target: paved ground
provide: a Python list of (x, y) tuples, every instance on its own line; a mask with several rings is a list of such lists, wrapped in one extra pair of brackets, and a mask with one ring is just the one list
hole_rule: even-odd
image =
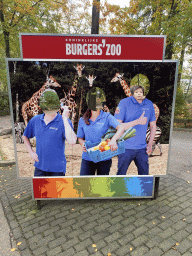
[[(17, 179), (15, 167), (4, 167), (0, 168), (0, 198), (5, 217), (1, 215), (1, 219), (6, 220), (10, 229), (11, 243), (7, 250), (7, 254), (2, 253), (0, 248), (0, 255), (5, 256), (13, 255), (17, 252), (19, 255), (26, 256), (36, 255), (47, 256), (61, 255), (66, 256), (80, 256), (93, 255), (98, 256), (102, 255), (109, 256), (137, 255), (156, 256), (173, 256), (182, 255), (187, 256), (192, 255), (192, 170), (191, 156), (192, 132), (173, 132), (171, 156), (168, 176), (160, 179), (159, 195), (156, 200), (145, 199), (143, 200), (114, 199), (104, 200), (97, 199), (93, 200), (54, 200), (42, 201), (43, 208), (38, 210), (35, 202), (32, 198), (31, 182), (26, 179)], [(0, 246), (5, 242), (0, 235)], [(17, 250), (11, 253), (11, 248), (15, 248)]]

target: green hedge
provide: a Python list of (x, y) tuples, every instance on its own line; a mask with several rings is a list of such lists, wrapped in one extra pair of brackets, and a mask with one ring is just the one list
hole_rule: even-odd
[(174, 127), (179, 128), (192, 128), (192, 119), (180, 118), (174, 118)]
[(2, 92), (0, 92), (0, 116), (8, 115), (10, 114), (10, 110), (9, 99), (8, 93)]

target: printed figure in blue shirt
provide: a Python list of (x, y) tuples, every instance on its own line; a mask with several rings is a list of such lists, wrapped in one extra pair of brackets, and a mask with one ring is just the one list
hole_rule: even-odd
[(118, 130), (109, 143), (109, 145), (112, 151), (117, 149), (117, 145), (116, 140), (123, 134), (124, 130), (123, 126), (110, 114), (102, 111), (102, 101), (105, 101), (104, 93), (101, 89), (97, 87), (93, 87), (88, 93), (89, 97), (86, 97), (88, 108), (84, 115), (79, 121), (77, 134), (78, 140), (82, 147), (82, 160), (80, 172), (80, 175), (95, 175), (97, 169), (97, 175), (109, 175), (110, 169), (112, 162), (111, 158), (97, 163), (94, 163), (89, 157), (86, 150), (84, 143), (87, 141), (94, 143), (100, 142), (102, 137), (107, 131), (110, 125)]
[[(29, 122), (24, 132), (23, 139), (26, 147), (31, 157), (35, 162), (34, 164), (35, 168), (34, 176), (65, 176), (66, 170), (66, 160), (64, 152), (65, 150), (65, 138), (69, 144), (75, 144), (77, 138), (73, 130), (72, 124), (69, 118), (69, 112), (67, 107), (64, 107), (64, 110), (62, 116), (57, 112), (60, 107), (60, 103), (59, 98), (55, 92), (46, 90), (40, 99), (40, 106), (44, 113), (33, 117)], [(35, 136), (36, 138), (36, 153), (32, 148), (29, 139)]]
[[(121, 123), (125, 123), (126, 127), (131, 126), (136, 129), (136, 136), (129, 139), (125, 141), (125, 153), (118, 155), (118, 170), (117, 175), (125, 175), (131, 162), (134, 161), (137, 167), (138, 171), (138, 175), (149, 175), (148, 153), (149, 155), (152, 151), (152, 145), (156, 130), (156, 120), (154, 108), (152, 102), (144, 97), (144, 90), (142, 86), (133, 86), (131, 89), (132, 96), (121, 100), (115, 112), (115, 118)], [(149, 122), (150, 126), (150, 131), (151, 129), (150, 138), (147, 146), (146, 139), (146, 133)]]

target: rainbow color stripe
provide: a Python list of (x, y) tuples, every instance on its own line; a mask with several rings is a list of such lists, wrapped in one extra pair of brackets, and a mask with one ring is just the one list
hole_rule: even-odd
[(153, 197), (153, 192), (154, 176), (140, 176), (132, 177), (134, 176), (126, 177), (105, 177), (107, 176), (101, 177), (87, 177), (76, 177), (75, 178), (69, 177), (55, 177), (47, 178), (33, 177), (33, 189), (34, 199), (47, 199), (51, 198), (55, 199), (64, 198), (62, 199), (75, 198), (120, 198), (124, 197), (126, 198)]

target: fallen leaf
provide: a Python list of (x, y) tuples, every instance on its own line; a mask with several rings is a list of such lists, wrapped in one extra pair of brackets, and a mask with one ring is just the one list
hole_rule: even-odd
[(165, 218), (163, 215), (162, 218)]
[(185, 217), (183, 220), (184, 221), (186, 221)]
[(154, 224), (155, 224), (155, 222), (151, 222)]
[(95, 249), (95, 252), (97, 252), (97, 249)]
[(92, 247), (96, 247), (96, 244), (92, 244)]
[(130, 249), (131, 252), (133, 250), (131, 246)]
[(11, 251), (15, 251), (16, 249), (17, 248), (12, 248)]
[(179, 241), (178, 243), (177, 241), (176, 246), (179, 245)]
[(75, 209), (72, 209), (73, 212)]
[(141, 205), (139, 204), (138, 204), (139, 206)]
[(18, 241), (17, 246), (21, 245), (22, 242), (19, 242)]
[(190, 183), (190, 181), (187, 181), (187, 183)]
[(176, 250), (175, 246), (174, 248), (173, 246), (172, 249)]
[(111, 253), (108, 253), (108, 256), (111, 256)]

